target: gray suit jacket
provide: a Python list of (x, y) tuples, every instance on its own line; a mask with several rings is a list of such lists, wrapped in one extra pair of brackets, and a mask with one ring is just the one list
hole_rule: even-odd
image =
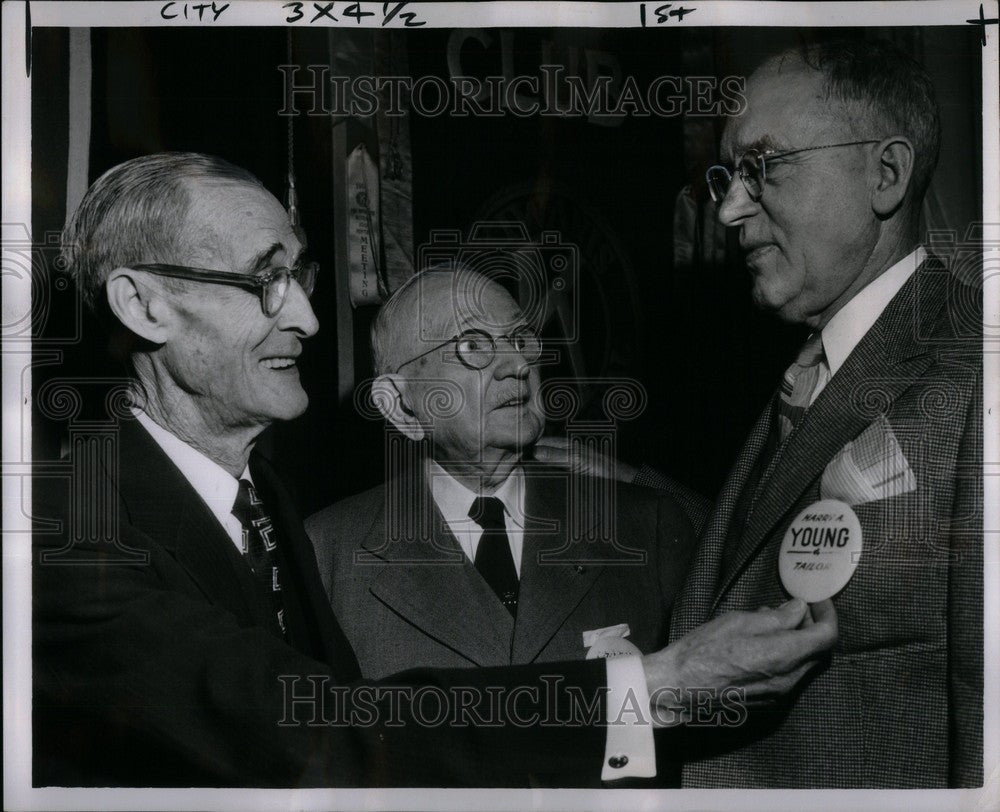
[(757, 422), (724, 486), (706, 526), (675, 612), (672, 639), (725, 611), (778, 604), (788, 598), (779, 581), (777, 559), (782, 538), (795, 516), (819, 498), (821, 474), (839, 450), (877, 420), (887, 421), (916, 479), (915, 491), (855, 506), (863, 530), (864, 550), (853, 578), (835, 599), (840, 635), (831, 657), (818, 668), (789, 703), (768, 714), (754, 714), (738, 728), (706, 731), (699, 750), (692, 746), (683, 772), (686, 786), (817, 787), (921, 787), (974, 786), (982, 783), (983, 615), (981, 290), (957, 283), (936, 260), (929, 260), (904, 286), (834, 376), (775, 456), (764, 452), (773, 417), (773, 399)]
[[(584, 658), (583, 631), (629, 623), (631, 641), (646, 653), (665, 645), (671, 604), (684, 576), (694, 537), (690, 522), (672, 498), (663, 493), (618, 483), (612, 509), (603, 498), (571, 515), (566, 505), (587, 502), (583, 496), (610, 485), (585, 478), (571, 480), (565, 471), (529, 468), (526, 472), (526, 512), (530, 518), (525, 529), (517, 620), (512, 619), (459, 547), (424, 484), (408, 476), (337, 503), (307, 519), (307, 530), (314, 543), (322, 577), (333, 607), (358, 656), (362, 671), (369, 679), (418, 666), (497, 666)], [(599, 540), (601, 528), (607, 529), (607, 540)]]

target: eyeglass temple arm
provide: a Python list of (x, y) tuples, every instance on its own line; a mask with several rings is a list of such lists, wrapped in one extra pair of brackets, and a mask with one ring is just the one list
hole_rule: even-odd
[(176, 266), (153, 263), (149, 264), (137, 264), (131, 267), (137, 270), (145, 271), (161, 276), (196, 281), (202, 281), (217, 282), (243, 288), (252, 291), (257, 291), (265, 284), (259, 279), (239, 274), (224, 273), (207, 269), (189, 268), (182, 266)]
[(419, 359), (445, 346), (455, 340), (457, 336), (448, 339), (409, 359), (398, 366), (395, 371), (397, 374), (402, 368)]

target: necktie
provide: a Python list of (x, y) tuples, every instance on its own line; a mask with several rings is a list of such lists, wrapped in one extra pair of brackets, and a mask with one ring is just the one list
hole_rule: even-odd
[(802, 418), (809, 405), (823, 370), (824, 352), (821, 333), (817, 332), (811, 335), (790, 367), (785, 371), (779, 392), (776, 415), (779, 441), (783, 442)]
[(469, 514), (470, 518), (484, 529), (479, 541), (475, 557), (475, 566), (512, 616), (516, 616), (519, 586), (518, 576), (512, 557), (504, 519), (504, 508), (502, 503), (497, 497), (477, 497), (474, 501)]
[(781, 452), (782, 444), (805, 414), (823, 372), (824, 351), (820, 332), (811, 335), (802, 348), (795, 360), (784, 373), (775, 406), (775, 416), (765, 444), (748, 476), (735, 507), (724, 547), (724, 556), (728, 558), (734, 555), (758, 500), (767, 483), (763, 478), (772, 467), (775, 456)]
[(282, 636), (287, 636), (276, 555), (276, 535), (271, 520), (264, 511), (263, 504), (252, 484), (244, 479), (240, 479), (238, 492), (232, 511), (243, 527), (243, 550), (245, 558), (252, 570), (259, 592), (267, 603), (273, 607)]

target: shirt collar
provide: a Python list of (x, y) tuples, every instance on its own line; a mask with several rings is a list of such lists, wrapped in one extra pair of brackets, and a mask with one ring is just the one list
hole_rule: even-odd
[[(141, 410), (131, 409), (132, 413), (176, 466), (221, 523), (225, 524), (235, 502), (239, 487), (238, 480), (218, 464), (162, 427)], [(241, 477), (252, 483), (248, 465)]]
[[(473, 502), (480, 494), (472, 491), (449, 474), (436, 462), (432, 460), (428, 463), (432, 495), (446, 521), (450, 524), (467, 521)], [(515, 466), (508, 477), (497, 489), (493, 495), (501, 501), (508, 516), (519, 526), (523, 526), (524, 482), (523, 473), (520, 466)]]
[(894, 297), (926, 257), (926, 250), (921, 246), (896, 263), (863, 288), (834, 315), (822, 331), (822, 337), (825, 359), (831, 375), (835, 374)]

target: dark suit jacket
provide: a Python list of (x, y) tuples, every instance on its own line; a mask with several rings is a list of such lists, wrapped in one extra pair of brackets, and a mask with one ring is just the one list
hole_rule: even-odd
[[(916, 478), (916, 491), (856, 506), (865, 544), (855, 576), (835, 599), (840, 637), (831, 655), (789, 704), (770, 714), (753, 714), (740, 728), (708, 734), (684, 771), (684, 785), (782, 787), (920, 787), (975, 786), (982, 782), (983, 615), (981, 290), (957, 283), (936, 260), (929, 260), (903, 287), (814, 402), (779, 452), (769, 460), (763, 450), (773, 419), (773, 399), (759, 419), (721, 491), (674, 614), (673, 638), (721, 612), (778, 604), (788, 598), (778, 579), (777, 556), (783, 535), (796, 515), (819, 498), (820, 476), (837, 451), (884, 415)], [(744, 523), (734, 517), (758, 477), (761, 484)]]
[[(524, 470), (526, 523), (520, 573), (520, 594), (515, 622), (459, 547), (425, 485), (395, 481), (342, 501), (310, 517), (305, 526), (315, 545), (321, 573), (335, 612), (353, 646), (365, 677), (378, 678), (405, 668), (492, 666), (581, 659), (586, 655), (582, 632), (627, 623), (632, 634), (627, 638), (646, 654), (665, 646), (671, 605), (684, 575), (694, 539), (691, 524), (673, 499), (658, 491), (584, 478), (573, 482), (575, 517), (568, 508), (571, 483), (566, 471), (528, 466)], [(393, 537), (400, 523), (391, 518), (394, 497), (405, 492), (419, 495), (400, 503), (408, 525), (428, 534), (406, 541)], [(614, 503), (600, 497), (584, 504), (581, 493), (614, 493)], [(584, 539), (596, 536), (603, 527), (607, 540), (571, 542), (574, 530)]]
[[(33, 764), (35, 785), (102, 786), (525, 785), (542, 775), (565, 785), (600, 773), (604, 731), (590, 724), (533, 728), (506, 722), (542, 716), (553, 701), (566, 708), (571, 690), (590, 697), (604, 685), (603, 662), (527, 668), (408, 672), (376, 685), (358, 686), (356, 661), (328, 606), (310, 545), (281, 484), (261, 457), (252, 456), (252, 473), (278, 531), (291, 645), (274, 635), (268, 608), (254, 590), (247, 567), (209, 510), (147, 432), (129, 420), (71, 482), (35, 479), (35, 517), (38, 521), (33, 572)], [(376, 696), (375, 690), (389, 686), (424, 686), (450, 701), (454, 689), (462, 688), (471, 719), (495, 720), (499, 726), (418, 723), (408, 695)], [(494, 709), (486, 686), (528, 687)], [(292, 705), (292, 694), (319, 698)], [(563, 679), (542, 681), (547, 673)]]

